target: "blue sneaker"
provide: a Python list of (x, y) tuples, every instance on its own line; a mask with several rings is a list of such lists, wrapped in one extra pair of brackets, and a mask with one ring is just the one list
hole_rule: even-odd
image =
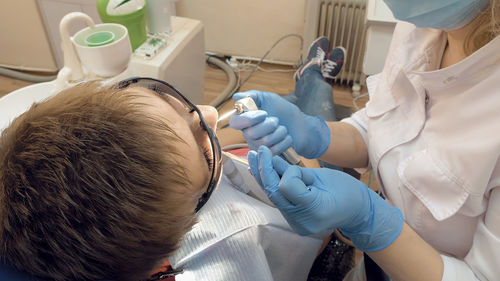
[(326, 53), (329, 48), (329, 44), (330, 44), (329, 40), (325, 37), (319, 37), (311, 43), (305, 63), (297, 70), (293, 76), (295, 81), (298, 81), (302, 75), (303, 72), (309, 67), (315, 65), (322, 66), (325, 58), (327, 54)]
[(341, 70), (346, 56), (346, 52), (345, 48), (341, 47), (336, 47), (328, 53), (321, 67), (322, 74), (327, 82), (332, 83), (334, 79)]

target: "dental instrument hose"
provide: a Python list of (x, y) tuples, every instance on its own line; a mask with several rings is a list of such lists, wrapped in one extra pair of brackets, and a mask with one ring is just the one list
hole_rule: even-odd
[(46, 76), (42, 75), (38, 75), (26, 73), (3, 67), (0, 67), (0, 75), (5, 76), (16, 79), (35, 83), (46, 82), (50, 81), (55, 79), (57, 77), (54, 75)]
[(218, 108), (223, 105), (225, 101), (231, 98), (231, 97), (238, 88), (236, 75), (229, 65), (216, 58), (212, 56), (207, 56), (207, 62), (215, 65), (224, 71), (229, 80), (227, 85), (223, 92), (214, 99), (210, 104), (212, 106)]

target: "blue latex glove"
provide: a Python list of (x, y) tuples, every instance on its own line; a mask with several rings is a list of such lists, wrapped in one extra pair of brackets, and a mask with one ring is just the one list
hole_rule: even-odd
[(282, 98), (278, 94), (258, 91), (249, 91), (247, 92), (237, 93), (232, 97), (235, 101), (245, 97), (249, 96), (253, 99), (260, 110), (247, 112), (237, 115), (233, 115), (230, 120), (230, 126), (235, 129), (242, 130), (244, 137), (249, 145), (250, 149), (255, 150), (262, 145), (269, 147), (274, 155), (280, 154), (290, 147), (293, 147), (298, 154), (310, 159), (319, 157), (325, 153), (330, 143), (330, 131), (325, 121), (320, 117), (314, 117), (302, 113), (298, 107)]
[(251, 150), (248, 156), (250, 164), (250, 171), (261, 185), (269, 198), (281, 212), (294, 230), (301, 235), (315, 234), (325, 230), (340, 229), (345, 236), (349, 237), (359, 250), (368, 252), (381, 250), (391, 244), (400, 234), (403, 224), (403, 216), (399, 209), (389, 204), (364, 184), (347, 174), (339, 171), (324, 168), (318, 169), (311, 169), (292, 166), (278, 156), (273, 157), (269, 149), (263, 146), (256, 152)]

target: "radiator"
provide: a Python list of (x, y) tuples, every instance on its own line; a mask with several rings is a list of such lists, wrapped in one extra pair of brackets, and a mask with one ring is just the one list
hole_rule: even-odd
[(325, 36), (330, 39), (330, 49), (337, 46), (343, 46), (347, 52), (347, 57), (341, 72), (337, 76), (334, 82), (338, 84), (353, 85), (353, 91), (356, 86), (364, 85), (366, 76), (362, 72), (365, 44), (365, 35), (366, 31), (365, 22), (366, 0), (307, 0), (303, 52), (303, 57), (307, 56), (308, 49), (312, 41), (318, 37)]

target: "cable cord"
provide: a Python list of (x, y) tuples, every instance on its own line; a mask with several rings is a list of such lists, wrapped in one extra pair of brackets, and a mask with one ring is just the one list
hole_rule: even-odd
[(238, 86), (238, 90), (242, 85), (247, 82), (247, 81), (252, 75), (259, 67), (260, 65), (271, 51), (273, 50), (275, 46), (281, 42), (283, 40), (289, 37), (296, 37), (300, 39), (300, 44), (302, 47), (303, 43), (303, 39), (301, 35), (297, 34), (287, 34), (278, 39), (270, 48), (259, 61), (250, 72), (241, 82)]
[(358, 111), (360, 109), (357, 103), (358, 99), (363, 98), (369, 95), (367, 94), (369, 93), (365, 93), (363, 94), (353, 98), (352, 103), (353, 101), (353, 105), (356, 111)]
[[(259, 61), (258, 63), (254, 65), (250, 72), (244, 80), (240, 80), (239, 69), (237, 76), (232, 67), (212, 55), (206, 55), (207, 63), (212, 64), (218, 67), (224, 71), (229, 80), (227, 85), (223, 92), (212, 101), (210, 105), (218, 109), (228, 100), (231, 99), (233, 94), (238, 91), (245, 82), (251, 77), (254, 72), (260, 68), (261, 70), (266, 71), (266, 70), (260, 67), (260, 65), (277, 44), (278, 44), (283, 40), (289, 37), (295, 37), (299, 38), (302, 46), (303, 44), (303, 39), (301, 35), (297, 34), (287, 34), (278, 39), (270, 48)], [(301, 57), (299, 57), (299, 65), (301, 60)]]
[(56, 79), (56, 76), (54, 75), (49, 76), (41, 75), (30, 74), (19, 71), (14, 70), (8, 68), (0, 67), (0, 75), (5, 76), (16, 79), (35, 83), (46, 82)]
[[(231, 92), (230, 90), (232, 81), (229, 81), (225, 91), (210, 104), (218, 109), (221, 106), (226, 102), (231, 99), (233, 94), (238, 91), (245, 82), (251, 77), (254, 72), (260, 68), (264, 71), (267, 71), (259, 67), (260, 65), (277, 44), (278, 44), (283, 40), (289, 37), (296, 37), (300, 39), (300, 45), (303, 46), (303, 39), (301, 35), (297, 34), (287, 34), (278, 39), (266, 52), (262, 58), (255, 64), (248, 75), (242, 81), (239, 74), (240, 70), (237, 70), (238, 74), (237, 76), (234, 70), (227, 64), (219, 60), (212, 56), (208, 56), (207, 62), (212, 63), (221, 68), (225, 71), (227, 75), (230, 80), (233, 75), (237, 78), (236, 86)], [(299, 56), (299, 59), (297, 65), (300, 65), (302, 60), (302, 56)]]
[[(247, 72), (252, 70), (255, 66), (255, 64), (251, 62), (251, 61), (247, 59), (243, 59), (241, 62), (237, 61), (239, 65), (231, 67), (237, 72)], [(265, 72), (279, 72), (283, 73), (294, 72), (297, 70), (295, 69), (272, 69), (264, 68), (259, 66), (258, 65), (257, 70)]]

